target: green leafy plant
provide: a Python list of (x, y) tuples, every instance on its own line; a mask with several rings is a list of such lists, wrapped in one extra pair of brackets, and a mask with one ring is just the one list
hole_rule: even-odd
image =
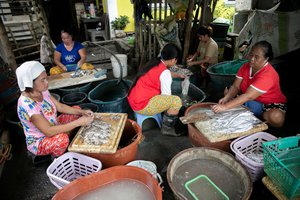
[(125, 15), (122, 16), (122, 14), (120, 17), (114, 18), (116, 19), (112, 21), (111, 24), (113, 29), (116, 30), (124, 30), (127, 24), (129, 24), (130, 20), (129, 22), (129, 17)]

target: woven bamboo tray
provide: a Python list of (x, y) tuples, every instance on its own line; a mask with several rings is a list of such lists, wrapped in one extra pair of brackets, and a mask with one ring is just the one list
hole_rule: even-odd
[(72, 141), (68, 148), (69, 151), (83, 153), (115, 153), (117, 150), (120, 140), (127, 118), (127, 114), (125, 113), (95, 113), (95, 119), (93, 120), (100, 120), (105, 122), (111, 124), (111, 133), (109, 137), (109, 141), (100, 145), (85, 144), (82, 136), (86, 133), (85, 132), (86, 127), (81, 127)]

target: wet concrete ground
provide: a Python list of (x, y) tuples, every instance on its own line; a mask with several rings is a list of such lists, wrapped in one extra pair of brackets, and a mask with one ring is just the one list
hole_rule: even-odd
[[(50, 199), (59, 190), (50, 182), (45, 170), (50, 165), (50, 161), (34, 166), (31, 161), (27, 156), (24, 137), (14, 135), (11, 141), (13, 146), (11, 159), (5, 163), (0, 181), (0, 200), (46, 200)], [(153, 119), (148, 119), (144, 122), (143, 129), (143, 134), (146, 138), (139, 144), (138, 153), (136, 159), (140, 159), (149, 160), (155, 163), (159, 172), (163, 179), (163, 184), (164, 190), (163, 195), (163, 199), (168, 200), (174, 200), (173, 192), (170, 190), (166, 176), (167, 168), (170, 161), (177, 153), (192, 146), (187, 135), (179, 137), (172, 137), (162, 136), (159, 128)], [(299, 118), (295, 117), (299, 115), (298, 103), (300, 91), (298, 74), (295, 65), (291, 65), (293, 56), (287, 58), (285, 65), (278, 67), (281, 76), (284, 90), (289, 100), (289, 109), (287, 115), (287, 120), (283, 128), (277, 129), (273, 128), (269, 128), (266, 132), (272, 133), (278, 136), (286, 136), (300, 134)], [(253, 191), (250, 199), (256, 200), (259, 199), (276, 199), (262, 183), (260, 180), (253, 184)], [(206, 101), (210, 101), (209, 96)]]

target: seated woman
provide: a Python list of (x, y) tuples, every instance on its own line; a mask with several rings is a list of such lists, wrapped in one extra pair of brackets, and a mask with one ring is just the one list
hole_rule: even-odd
[[(66, 150), (69, 144), (69, 132), (77, 127), (88, 125), (92, 123), (94, 117), (92, 112), (88, 110), (83, 110), (66, 105), (59, 102), (49, 93), (48, 88), (47, 74), (43, 65), (36, 61), (29, 61), (22, 64), (16, 71), (19, 88), (22, 92), (18, 100), (17, 110), (19, 118), (22, 124), (26, 138), (27, 150), (36, 155), (51, 155), (55, 157), (62, 155)], [(57, 112), (66, 113), (57, 117)]]
[[(208, 81), (206, 71), (207, 67), (212, 65), (218, 63), (218, 45), (211, 37), (213, 33), (213, 31), (212, 27), (201, 26), (198, 31), (198, 34), (200, 42), (196, 52), (194, 54), (187, 57), (187, 65), (190, 67), (194, 66), (197, 68), (192, 70), (195, 71), (194, 75), (191, 78), (191, 83), (192, 81), (195, 85), (200, 86), (199, 82), (200, 78), (200, 75), (203, 80), (203, 86), (205, 87)], [(196, 72), (201, 71), (200, 72), (200, 74)]]
[(70, 30), (65, 29), (61, 31), (61, 35), (62, 43), (59, 44), (56, 48), (54, 52), (54, 62), (56, 66), (51, 68), (50, 70), (50, 74), (56, 74), (65, 72), (70, 71), (75, 71), (77, 67), (81, 67), (86, 61), (86, 51), (83, 45), (79, 42), (73, 40), (73, 36)]
[[(143, 115), (154, 115), (166, 111), (163, 117), (162, 134), (166, 135), (175, 136), (180, 136), (181, 134), (178, 129), (175, 131), (174, 127), (178, 122), (178, 115), (179, 111), (182, 106), (182, 102), (180, 97), (171, 94), (172, 75), (168, 68), (176, 64), (178, 55), (179, 54), (178, 49), (174, 44), (168, 44), (164, 46), (161, 52), (161, 57), (149, 61), (138, 73), (128, 93), (128, 101), (132, 109), (136, 112)], [(184, 78), (184, 77), (178, 74), (173, 74), (174, 76)]]
[(265, 120), (273, 127), (279, 127), (283, 126), (285, 120), (286, 106), (287, 99), (281, 90), (279, 76), (273, 67), (269, 62), (273, 57), (272, 45), (266, 41), (260, 41), (253, 46), (249, 56), (250, 62), (245, 63), (239, 70), (236, 76), (236, 78), (233, 84), (223, 98), (219, 100), (217, 105), (212, 106), (212, 110), (217, 113), (245, 104), (256, 116), (261, 116)]

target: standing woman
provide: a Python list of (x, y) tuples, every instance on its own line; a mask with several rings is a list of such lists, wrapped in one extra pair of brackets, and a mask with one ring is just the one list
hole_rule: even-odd
[[(56, 65), (55, 67), (51, 68), (51, 69), (55, 71), (54, 69), (59, 70), (61, 73), (69, 71), (73, 71), (76, 70), (76, 67), (68, 67), (71, 66), (76, 66), (81, 67), (86, 61), (86, 51), (83, 45), (79, 42), (73, 40), (73, 36), (70, 30), (66, 29), (65, 29), (61, 31), (61, 35), (62, 43), (59, 44), (56, 48), (54, 52), (54, 61)], [(51, 75), (51, 71), (50, 69), (50, 73)]]
[[(201, 69), (197, 69), (194, 71), (199, 71), (202, 73), (200, 74), (195, 73), (195, 76), (202, 76), (204, 86), (206, 86), (207, 82), (208, 82), (206, 69), (210, 66), (214, 64), (218, 63), (218, 45), (211, 37), (213, 33), (213, 31), (212, 27), (201, 26), (198, 31), (199, 41), (200, 39), (199, 45), (196, 52), (192, 55), (187, 57), (187, 64), (189, 67), (194, 66)], [(196, 82), (196, 85), (200, 85), (197, 83), (200, 77), (194, 77)]]
[(250, 62), (245, 63), (239, 70), (233, 84), (223, 98), (219, 100), (217, 105), (212, 106), (212, 110), (217, 113), (222, 112), (235, 107), (243, 105), (247, 106), (256, 116), (260, 116), (269, 123), (272, 127), (279, 127), (283, 126), (285, 119), (285, 115), (287, 108), (286, 104), (287, 100), (280, 87), (280, 81), (279, 76), (273, 67), (269, 62), (273, 57), (272, 45), (266, 41), (260, 41), (253, 46), (249, 56)]
[(168, 44), (161, 50), (161, 57), (149, 61), (138, 73), (128, 93), (128, 100), (131, 107), (134, 111), (140, 114), (145, 115), (154, 115), (166, 111), (163, 117), (162, 134), (166, 135), (175, 136), (179, 136), (183, 133), (178, 132), (178, 130), (174, 131), (178, 122), (178, 115), (179, 111), (182, 106), (182, 102), (180, 97), (171, 94), (172, 75), (168, 68), (176, 64), (179, 52), (177, 47), (173, 44)]
[[(50, 154), (55, 157), (62, 155), (66, 150), (69, 144), (69, 137), (70, 131), (77, 127), (84, 126), (91, 124), (93, 120), (93, 112), (86, 110), (82, 110), (78, 108), (74, 108), (59, 102), (49, 93), (48, 88), (47, 74), (43, 65), (36, 61), (29, 61), (22, 64), (16, 71), (19, 88), (22, 92), (18, 100), (17, 111), (20, 121), (21, 121), (26, 138), (27, 150), (36, 155), (48, 155)], [(64, 113), (57, 118), (57, 112)]]

